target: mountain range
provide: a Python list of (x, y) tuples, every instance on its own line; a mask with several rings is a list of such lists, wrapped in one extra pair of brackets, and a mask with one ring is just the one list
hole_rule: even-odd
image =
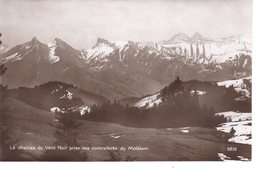
[(70, 83), (83, 89), (111, 99), (118, 98), (141, 97), (148, 94), (155, 93), (179, 76), (184, 80), (190, 80), (195, 79), (207, 81), (220, 81), (237, 79), (250, 76), (251, 74), (251, 47), (250, 36), (243, 35), (224, 38), (206, 38), (196, 32), (191, 38), (184, 33), (180, 33), (167, 40), (159, 42), (109, 41), (98, 37), (96, 44), (91, 49), (76, 49), (57, 37), (50, 44), (45, 44), (41, 42), (35, 37), (31, 40), (23, 44), (20, 44), (11, 48), (6, 45), (1, 45), (0, 59), (0, 63), (5, 65), (8, 69), (1, 79), (1, 83), (11, 88), (16, 88), (21, 86), (30, 87), (51, 81), (60, 81)]

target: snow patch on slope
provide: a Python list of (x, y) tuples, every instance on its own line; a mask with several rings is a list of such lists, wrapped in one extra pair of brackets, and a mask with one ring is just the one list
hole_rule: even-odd
[(80, 114), (83, 115), (86, 113), (89, 113), (90, 112), (90, 108), (87, 106), (82, 106), (80, 107), (79, 108)]
[(230, 80), (219, 82), (216, 84), (219, 86), (224, 86), (228, 88), (228, 87), (233, 86), (236, 91), (240, 93), (241, 93), (245, 94), (243, 95), (249, 98), (250, 96), (250, 92), (247, 88), (246, 84), (244, 83), (244, 79), (246, 80), (250, 80), (251, 83), (251, 77), (246, 77), (248, 78), (244, 78), (235, 80)]
[(73, 112), (79, 112), (81, 116), (85, 114), (90, 112), (91, 110), (91, 108), (86, 105), (85, 105), (78, 107), (74, 107), (72, 108)]
[(156, 94), (148, 97), (146, 97), (137, 102), (134, 106), (139, 108), (147, 106), (146, 108), (151, 108), (156, 105), (158, 105), (162, 102), (161, 98), (159, 98), (157, 97), (161, 94), (159, 93)]
[(183, 133), (189, 133), (189, 131), (190, 127), (183, 127), (178, 129)]
[(218, 153), (218, 157), (223, 161), (226, 161), (231, 160), (231, 157), (229, 157), (222, 153)]
[(123, 134), (119, 134), (114, 133), (110, 134), (109, 135), (109, 136), (115, 139), (117, 139), (121, 137), (121, 136), (125, 136)]
[(20, 53), (17, 52), (15, 53), (0, 60), (1, 61), (4, 63), (11, 61), (17, 61), (23, 59), (23, 56), (22, 58)]
[(118, 48), (120, 49), (118, 50), (122, 50), (128, 43), (128, 41), (111, 41), (111, 43), (112, 43)]
[(8, 61), (14, 59), (18, 54), (18, 52), (15, 53), (5, 58), (7, 62)]
[(154, 51), (161, 51), (162, 50), (162, 46), (157, 43), (153, 42), (138, 42), (136, 43), (138, 47), (142, 49), (147, 48), (148, 48)]
[(242, 156), (236, 156), (242, 161), (249, 161), (249, 159)]
[(71, 100), (73, 97), (73, 93), (69, 92), (71, 91), (66, 90), (67, 94), (65, 94), (59, 98), (63, 99), (67, 99)]
[(60, 57), (56, 55), (55, 56), (55, 52), (57, 45), (57, 43), (55, 39), (54, 41), (48, 44), (49, 50), (49, 62), (52, 64), (58, 62), (60, 59)]
[(59, 113), (57, 112), (65, 113), (65, 111), (63, 111), (58, 107), (54, 107), (50, 108), (50, 111), (53, 113)]
[(226, 112), (224, 112), (216, 113), (217, 116), (223, 116), (229, 121), (236, 122), (234, 121), (239, 121), (252, 120), (251, 115), (251, 113), (241, 113), (230, 111)]
[(251, 113), (245, 113), (227, 112), (223, 112), (221, 113), (217, 113), (214, 115), (218, 116), (222, 115), (223, 116), (232, 122), (228, 122), (220, 124), (216, 129), (223, 132), (230, 133), (232, 129), (235, 131), (233, 135), (229, 140), (229, 142), (233, 142), (243, 144), (250, 144), (251, 146), (252, 138), (252, 128)]
[(87, 60), (91, 59), (95, 59), (96, 61), (104, 59), (105, 57), (114, 51), (114, 49), (106, 44), (105, 43), (101, 43), (94, 47), (85, 51), (86, 52), (86, 56)]
[[(205, 91), (196, 90), (197, 94), (202, 96), (203, 95), (207, 94), (206, 93)], [(191, 93), (189, 94), (194, 95), (195, 94), (195, 90), (193, 90), (189, 92)]]
[(185, 130), (184, 129), (180, 130), (182, 133), (189, 133), (189, 130)]
[[(219, 158), (221, 159), (219, 160), (226, 161), (235, 161), (231, 159), (233, 158), (229, 157), (223, 153), (217, 153)], [(237, 156), (237, 158), (241, 161), (249, 161), (249, 159), (242, 156)]]

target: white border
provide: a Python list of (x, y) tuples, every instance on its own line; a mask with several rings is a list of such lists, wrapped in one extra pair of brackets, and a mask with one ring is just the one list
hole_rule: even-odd
[(252, 78), (253, 88), (252, 96), (253, 100), (253, 131), (252, 138), (253, 136), (252, 151), (252, 162), (242, 162), (238, 161), (226, 162), (0, 162), (0, 168), (7, 169), (14, 169), (18, 168), (20, 169), (24, 168), (29, 169), (42, 169), (51, 168), (58, 169), (56, 168), (68, 169), (93, 168), (98, 169), (102, 168), (111, 169), (128, 169), (139, 168), (160, 169), (164, 169), (193, 168), (191, 169), (198, 168), (200, 169), (205, 168), (215, 169), (224, 168), (235, 169), (256, 168), (259, 163), (258, 159), (260, 147), (259, 148), (260, 141), (259, 137), (260, 123), (260, 110), (259, 106), (260, 102), (259, 96), (260, 92), (260, 31), (260, 0), (253, 0), (253, 37), (252, 41), (253, 49), (253, 56), (252, 54), (253, 62), (253, 74)]

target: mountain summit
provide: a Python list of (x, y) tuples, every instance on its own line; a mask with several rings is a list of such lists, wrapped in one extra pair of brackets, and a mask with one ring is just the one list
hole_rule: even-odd
[(190, 37), (187, 35), (183, 33), (178, 33), (176, 34), (171, 38), (164, 43), (169, 44), (173, 44), (187, 42), (190, 40)]
[(202, 35), (198, 32), (195, 32), (192, 37), (192, 39), (204, 39)]
[(184, 80), (197, 79), (207, 81), (220, 81), (245, 77), (251, 75), (251, 45), (248, 41), (244, 41), (244, 36), (234, 36), (225, 38), (209, 40), (196, 32), (191, 38), (183, 33), (179, 33), (162, 43), (150, 42), (116, 41), (110, 41), (102, 38), (98, 38), (96, 43), (91, 49), (79, 50), (74, 48), (64, 41), (58, 38), (47, 44), (42, 43), (35, 37), (30, 41), (16, 46), (1, 54), (0, 63), (5, 64), (7, 68), (7, 72), (1, 79), (4, 84), (12, 88), (23, 86), (32, 86), (50, 81), (62, 81), (67, 83), (71, 83), (84, 89), (89, 90), (109, 98), (140, 97), (147, 94), (155, 92), (170, 82), (178, 75)]

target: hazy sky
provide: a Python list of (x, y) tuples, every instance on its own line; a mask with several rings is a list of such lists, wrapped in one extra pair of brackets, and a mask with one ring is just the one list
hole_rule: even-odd
[(47, 43), (58, 37), (64, 40), (76, 48), (91, 48), (96, 42), (96, 38), (101, 37), (110, 40), (156, 41), (168, 39), (176, 33), (183, 32), (190, 36), (196, 32), (200, 32), (203, 36), (214, 37), (223, 37), (233, 35), (251, 33), (251, 0), (149, 0), (75, 0), (71, 1), (67, 0), (0, 0), (0, 31), (2, 34), (2, 41), (9, 45), (14, 45), (28, 41), (35, 35), (41, 41)]

